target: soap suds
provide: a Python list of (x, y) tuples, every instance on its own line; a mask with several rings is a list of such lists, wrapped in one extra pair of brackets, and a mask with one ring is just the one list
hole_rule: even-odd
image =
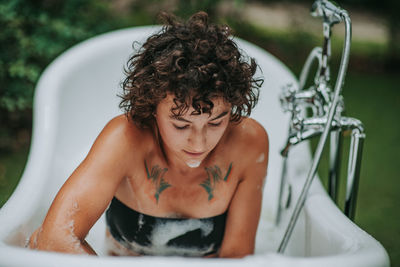
[(138, 231), (140, 231), (144, 224), (143, 215), (144, 214), (140, 214), (138, 220), (138, 228), (139, 226)]
[(258, 158), (257, 157), (256, 163), (262, 163), (263, 162), (265, 158), (265, 154), (263, 153), (262, 152)]
[(119, 242), (113, 238), (108, 229), (107, 229), (106, 233), (106, 237), (105, 241), (106, 243), (105, 247), (107, 252), (110, 256), (140, 256), (140, 254), (136, 253), (133, 251), (124, 246)]
[(207, 236), (212, 232), (213, 228), (213, 224), (210, 222), (202, 222), (198, 220), (186, 220), (188, 221), (174, 222), (170, 222), (158, 223), (154, 229), (153, 234), (152, 243), (156, 246), (164, 246), (171, 240), (188, 232), (198, 229), (200, 229), (202, 233), (202, 236)]
[(201, 162), (202, 161), (190, 161), (185, 163), (191, 168), (196, 168), (200, 166)]
[(43, 229), (41, 225), (33, 234), (32, 238), (32, 242), (30, 245), (30, 239), (29, 237), (26, 241), (25, 247), (28, 248), (33, 249), (37, 249), (37, 242), (38, 238), (40, 235)]
[[(78, 253), (87, 254), (87, 253), (82, 247), (81, 241), (77, 237), (74, 232), (75, 228), (75, 223), (72, 218), (79, 209), (78, 207), (78, 203), (74, 201), (72, 208), (67, 212), (66, 217), (66, 223), (58, 226), (59, 228), (64, 230), (68, 233), (66, 237), (65, 244), (70, 247), (73, 251)], [(29, 238), (24, 246), (33, 249), (38, 249), (38, 240), (43, 230), (42, 225), (32, 234), (32, 239), (31, 243)], [(47, 248), (50, 248), (54, 246), (53, 240), (42, 240)]]
[[(133, 241), (131, 242), (124, 238), (124, 236), (120, 243), (126, 248), (132, 251), (147, 255), (156, 255), (163, 256), (172, 255), (191, 256), (198, 257), (209, 253), (214, 250), (215, 244), (213, 243), (201, 249), (197, 247), (182, 247), (174, 246), (168, 243), (172, 240), (186, 234), (187, 233), (195, 230), (200, 229), (202, 236), (208, 236), (213, 230), (214, 225), (210, 222), (193, 219), (193, 220), (162, 222), (157, 223), (150, 238), (152, 245), (148, 246), (141, 245)], [(123, 252), (120, 249), (119, 252)]]
[(77, 213), (75, 212), (79, 211), (78, 203), (74, 201), (72, 209), (67, 212), (67, 220), (70, 220), (64, 225), (64, 229), (68, 231), (69, 235), (68, 236), (69, 240), (66, 240), (66, 243), (71, 245), (74, 251), (78, 253), (87, 254), (85, 250), (82, 247), (81, 241), (78, 238), (75, 234), (74, 229), (75, 231), (74, 227), (75, 221), (71, 218)]

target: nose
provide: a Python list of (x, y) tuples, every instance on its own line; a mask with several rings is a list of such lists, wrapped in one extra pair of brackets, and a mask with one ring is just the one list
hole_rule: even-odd
[(206, 149), (207, 136), (205, 131), (199, 131), (193, 130), (188, 139), (189, 146), (191, 150), (190, 152), (196, 153), (200, 152), (204, 152)]

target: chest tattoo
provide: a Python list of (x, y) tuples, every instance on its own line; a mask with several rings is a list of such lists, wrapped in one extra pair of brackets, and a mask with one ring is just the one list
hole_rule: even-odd
[(164, 176), (164, 174), (169, 170), (166, 168), (162, 168), (157, 165), (153, 166), (150, 172), (147, 166), (146, 162), (145, 161), (145, 166), (147, 177), (156, 187), (156, 191), (154, 195), (155, 198), (158, 205), (159, 196), (164, 190), (171, 186), (168, 182), (165, 181)]
[[(208, 195), (209, 202), (214, 196), (214, 191), (216, 184), (222, 181), (226, 182), (228, 178), (232, 168), (232, 164), (231, 162), (225, 175), (223, 176), (221, 169), (216, 165), (209, 167), (204, 167), (207, 174), (207, 178), (201, 183), (199, 185), (204, 188)], [(168, 168), (163, 168), (158, 165), (155, 165), (149, 169), (146, 162), (144, 162), (148, 181), (149, 180), (154, 184), (156, 188), (154, 196), (157, 204), (159, 200), (160, 194), (166, 189), (173, 186), (167, 182), (164, 177), (165, 174), (168, 170)]]
[(231, 171), (232, 167), (232, 163), (231, 162), (226, 173), (224, 177), (222, 176), (222, 172), (220, 168), (216, 165), (215, 165), (211, 167), (205, 167), (206, 172), (207, 174), (207, 178), (199, 185), (201, 186), (205, 189), (208, 194), (208, 200), (210, 201), (214, 196), (214, 190), (217, 183), (221, 181), (225, 181), (226, 182)]

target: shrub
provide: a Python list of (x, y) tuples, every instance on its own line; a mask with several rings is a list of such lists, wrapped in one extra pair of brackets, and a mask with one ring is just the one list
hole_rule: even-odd
[(0, 107), (1, 111), (16, 111), (31, 108), (34, 86), (45, 66), (65, 49), (82, 40), (101, 32), (107, 31), (118, 25), (112, 25), (112, 18), (105, 2), (92, 0), (71, 0), (67, 1), (55, 0), (28, 1), (20, 0), (10, 0), (0, 2), (0, 42), (1, 46), (0, 53)]

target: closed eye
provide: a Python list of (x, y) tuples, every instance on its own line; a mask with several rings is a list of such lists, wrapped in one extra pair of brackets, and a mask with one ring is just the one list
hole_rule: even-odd
[(221, 121), (217, 123), (209, 123), (209, 125), (213, 127), (217, 127), (221, 125), (222, 121)]
[(189, 127), (189, 125), (182, 126), (178, 126), (174, 124), (173, 125), (174, 127), (179, 130), (183, 130)]

